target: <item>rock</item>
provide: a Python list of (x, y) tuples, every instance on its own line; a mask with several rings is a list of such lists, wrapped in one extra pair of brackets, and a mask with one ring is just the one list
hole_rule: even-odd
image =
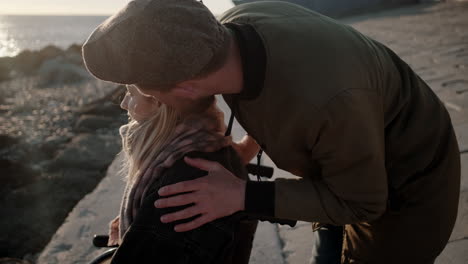
[(82, 58), (81, 53), (78, 53), (68, 52), (64, 54), (64, 58), (66, 62), (79, 66), (81, 66), (84, 70), (84, 63)]
[(105, 116), (114, 116), (121, 115), (126, 113), (126, 111), (120, 108), (120, 103), (126, 92), (126, 88), (122, 85), (118, 85), (114, 90), (103, 97), (99, 99), (85, 105), (78, 111), (81, 114)]
[(8, 80), (11, 78), (11, 66), (7, 64), (6, 60), (5, 60), (2, 58), (1, 57), (0, 64), (0, 82)]
[[(60, 82), (54, 75), (66, 75), (60, 70), (69, 66), (73, 72), (85, 73), (87, 79), (89, 75), (81, 65), (80, 48), (78, 45), (65, 51), (52, 47), (42, 51), (26, 51), (14, 58), (0, 58), (0, 65), (12, 65), (11, 77), (15, 79), (0, 84), (0, 141), (0, 206), (2, 213), (0, 220), (0, 256), (28, 260), (35, 264), (34, 257), (47, 243), (57, 228), (62, 224), (70, 209), (86, 194), (91, 191), (102, 178), (105, 169), (120, 149), (120, 139), (116, 127), (92, 131), (97, 134), (107, 133), (109, 135), (76, 135), (72, 128), (81, 114), (76, 111), (94, 95), (96, 99), (117, 86), (94, 80), (82, 83), (37, 89), (37, 84), (40, 79), (46, 83)], [(89, 109), (102, 125), (104, 120), (111, 125), (121, 117), (125, 117), (118, 104), (110, 101), (114, 98), (111, 93), (103, 100), (97, 100)], [(49, 75), (33, 76), (45, 68)], [(47, 68), (51, 62), (55, 63), (54, 69)], [(91, 120), (83, 117), (82, 122)], [(81, 125), (91, 127), (92, 123)], [(27, 77), (25, 71), (33, 75)], [(34, 254), (27, 258), (24, 254)]]
[[(71, 264), (90, 263), (92, 259), (100, 255), (105, 249), (100, 249), (93, 246), (91, 242), (94, 234), (106, 234), (108, 229), (108, 223), (118, 212), (123, 191), (125, 184), (120, 173), (122, 160), (123, 156), (119, 154), (107, 171), (107, 175), (96, 187), (93, 191), (82, 199), (67, 216), (67, 218), (43, 250), (36, 263), (39, 264), (59, 264), (64, 263)], [(75, 242), (80, 240), (80, 244)]]
[(120, 140), (116, 140), (116, 138), (112, 136), (85, 134), (80, 134), (69, 143), (68, 143), (64, 149), (58, 152), (56, 157), (54, 160), (54, 164), (51, 169), (66, 168), (68, 167), (93, 170), (94, 169), (102, 170), (106, 168), (112, 161), (121, 148)]
[(63, 54), (63, 50), (57, 47), (52, 45), (49, 45), (37, 52), (37, 54), (40, 60), (45, 61), (45, 60), (54, 58), (59, 56)]
[(98, 130), (96, 129), (112, 127), (111, 126), (117, 121), (117, 119), (105, 116), (89, 115), (82, 115), (78, 120), (75, 125), (75, 131), (80, 132), (92, 132)]
[(19, 188), (19, 187), (27, 185), (33, 182), (38, 178), (35, 172), (29, 168), (24, 164), (20, 162), (15, 161), (0, 157), (1, 179), (2, 184), (0, 184), (0, 192), (3, 193), (0, 197), (3, 197), (3, 195), (6, 190)]
[(89, 74), (84, 68), (71, 63), (67, 62), (65, 58), (61, 57), (57, 57), (46, 61), (41, 65), (38, 71), (39, 77), (40, 77), (39, 82), (40, 86), (45, 86), (57, 84), (68, 84), (82, 81), (89, 78), (90, 76)]
[(40, 148), (43, 152), (49, 155), (49, 157), (50, 157), (55, 154), (55, 153), (60, 147), (62, 145), (70, 140), (68, 137), (60, 136), (48, 136), (41, 145)]
[(3, 197), (4, 191), (10, 189), (14, 189), (24, 185), (26, 185), (34, 181), (35, 177), (34, 173), (26, 166), (28, 165), (18, 161), (18, 157), (12, 154), (12, 151), (16, 149), (19, 142), (19, 140), (10, 136), (6, 135), (0, 135), (0, 166), (1, 176), (0, 193), (0, 197)]
[(8, 135), (0, 135), (0, 150), (4, 150), (18, 143), (18, 139), (15, 138)]
[(120, 108), (119, 104), (116, 104), (110, 101), (104, 101), (106, 102), (96, 103), (92, 103), (84, 106), (79, 110), (77, 111), (81, 114), (89, 115), (110, 116), (115, 117), (119, 116), (122, 117), (121, 120), (126, 121), (128, 120), (128, 116), (126, 115), (126, 111)]
[(63, 221), (75, 204), (87, 193), (91, 191), (102, 178), (104, 174), (97, 170), (66, 169), (57, 173), (45, 174), (33, 183), (18, 189), (14, 192), (10, 192), (6, 193), (4, 198), (0, 200), (0, 208), (2, 208), (2, 216), (9, 216), (0, 218), (0, 226), (2, 226), (2, 232), (0, 232), (0, 256), (6, 256), (18, 258), (24, 258), (25, 254), (35, 254), (44, 247), (58, 227), (63, 223)]
[(18, 138), (14, 138), (7, 135), (0, 135), (0, 172), (1, 177), (0, 192), (0, 197), (4, 196), (6, 191), (14, 190), (32, 183), (36, 181), (40, 173), (38, 173), (42, 168), (37, 166), (36, 162), (43, 159), (44, 151), (38, 151), (38, 147), (29, 144)]
[(84, 66), (84, 64), (81, 53), (82, 45), (74, 44), (73, 44), (69, 46), (65, 52), (65, 56), (68, 62), (73, 63), (77, 65), (81, 65)]
[(28, 262), (29, 263), (36, 263), (37, 261), (38, 256), (39, 258), (39, 253), (34, 254), (30, 253), (27, 253), (23, 258), (23, 260)]
[(71, 45), (67, 48), (66, 53), (77, 53), (81, 54), (82, 49), (82, 45), (77, 44), (73, 44)]
[(127, 119), (126, 115), (126, 111), (122, 110), (119, 105), (110, 101), (103, 101), (105, 102), (100, 101), (100, 103), (98, 102), (93, 102), (89, 104), (85, 105), (79, 110), (77, 111), (81, 114), (89, 115), (110, 116), (117, 116), (121, 115), (125, 117)]
[(30, 264), (30, 262), (27, 262), (29, 261), (13, 258), (0, 258), (0, 264)]
[(19, 71), (23, 73), (23, 74), (30, 75), (36, 72), (37, 69), (42, 62), (40, 59), (36, 54), (37, 53), (28, 50), (24, 50), (15, 57), (14, 64), (14, 68)]
[(70, 64), (74, 65), (83, 70), (87, 77), (89, 75), (84, 68), (84, 64), (81, 55), (81, 45), (75, 45), (72, 45), (65, 51), (55, 46), (51, 45), (44, 48), (39, 51), (33, 51), (25, 50), (20, 53), (14, 58), (0, 58), (0, 68), (1, 66), (1, 60), (9, 60), (10, 70), (18, 71), (26, 75), (33, 75), (37, 73), (41, 66), (47, 61), (56, 59), (61, 57), (62, 63), (66, 64)]
[(77, 113), (81, 115), (75, 124), (75, 132), (93, 132), (101, 128), (110, 128), (114, 129), (118, 126), (125, 124), (128, 120), (128, 116), (126, 115), (126, 111), (120, 108), (120, 102), (126, 91), (125, 86), (120, 85), (104, 96), (81, 107)]
[(31, 75), (36, 73), (40, 65), (46, 60), (52, 59), (59, 56), (63, 54), (63, 50), (54, 46), (50, 45), (38, 51), (31, 51), (27, 50), (23, 51), (14, 58), (14, 68), (27, 75)]
[(127, 91), (126, 86), (124, 85), (118, 85), (113, 91), (107, 94), (104, 98), (117, 104), (120, 105), (121, 102)]

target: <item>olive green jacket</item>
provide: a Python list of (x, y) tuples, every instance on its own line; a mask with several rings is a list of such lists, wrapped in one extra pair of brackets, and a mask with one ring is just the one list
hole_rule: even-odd
[(451, 129), (450, 119), (444, 106), (427, 85), (401, 60), (388, 48), (353, 29), (332, 19), (296, 5), (283, 2), (261, 2), (238, 5), (224, 13), (220, 18), (221, 23), (246, 23), (252, 25), (263, 41), (266, 53), (266, 67), (264, 83), (259, 96), (250, 100), (240, 100), (232, 95), (224, 95), (225, 100), (234, 111), (237, 119), (249, 134), (253, 136), (278, 167), (298, 175), (301, 179), (276, 179), (275, 184), (275, 217), (340, 225), (369, 221), (378, 218), (387, 208), (390, 196), (398, 196), (398, 191), (431, 164), (438, 149)]

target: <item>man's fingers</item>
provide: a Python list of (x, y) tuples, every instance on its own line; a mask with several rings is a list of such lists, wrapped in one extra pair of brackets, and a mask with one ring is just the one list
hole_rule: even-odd
[(179, 206), (186, 205), (191, 203), (195, 203), (199, 200), (197, 199), (197, 195), (193, 193), (188, 193), (190, 194), (183, 194), (174, 196), (167, 198), (161, 198), (155, 201), (154, 205), (158, 208), (162, 208)]
[(201, 226), (205, 224), (214, 220), (212, 217), (206, 214), (204, 214), (190, 222), (182, 224), (175, 226), (174, 230), (177, 232), (183, 232), (192, 230)]
[(167, 223), (183, 219), (186, 219), (202, 213), (200, 209), (200, 208), (195, 205), (185, 209), (172, 213), (161, 216), (161, 222), (166, 223)]
[(220, 165), (216, 162), (203, 159), (185, 157), (184, 159), (187, 164), (193, 167), (197, 168), (201, 170), (208, 171), (212, 171), (218, 169)]
[(179, 182), (174, 184), (165, 186), (161, 188), (157, 191), (160, 196), (166, 196), (184, 192), (189, 192), (194, 191), (199, 189), (200, 185), (200, 178), (198, 179), (192, 180)]

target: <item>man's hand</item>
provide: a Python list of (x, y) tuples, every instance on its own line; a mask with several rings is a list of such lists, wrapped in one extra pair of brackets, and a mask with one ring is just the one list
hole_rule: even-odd
[(162, 208), (186, 205), (194, 202), (194, 205), (182, 210), (161, 216), (161, 222), (166, 223), (189, 218), (196, 215), (202, 214), (192, 221), (187, 223), (177, 225), (174, 229), (177, 232), (182, 232), (192, 230), (216, 219), (227, 216), (244, 209), (245, 189), (246, 181), (238, 178), (218, 163), (201, 159), (194, 159), (185, 157), (185, 162), (189, 165), (209, 172), (206, 176), (192, 180), (177, 183), (160, 188), (158, 192), (159, 196), (167, 196), (186, 192), (190, 193), (159, 199), (155, 202), (155, 207)]

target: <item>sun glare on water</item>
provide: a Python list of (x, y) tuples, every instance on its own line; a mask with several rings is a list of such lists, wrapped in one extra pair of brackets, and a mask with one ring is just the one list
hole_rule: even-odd
[(0, 19), (0, 57), (13, 56), (17, 54), (20, 50), (15, 39), (11, 36), (7, 30), (7, 25), (1, 21), (1, 16)]

